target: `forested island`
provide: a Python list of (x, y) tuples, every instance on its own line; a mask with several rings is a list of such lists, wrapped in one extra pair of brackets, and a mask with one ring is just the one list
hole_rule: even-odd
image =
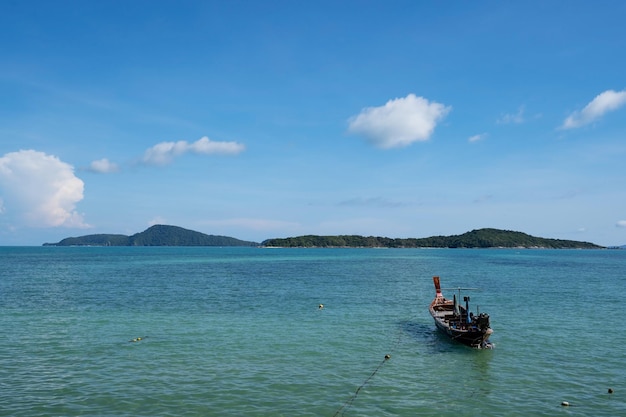
[(461, 235), (443, 236), (435, 236), (424, 238), (394, 238), (352, 235), (326, 236), (309, 235), (285, 238), (264, 240), (261, 245), (267, 247), (362, 247), (385, 248), (543, 248), (566, 249), (600, 249), (604, 247), (592, 243), (567, 240), (539, 238), (520, 232), (488, 228), (469, 231)]
[(66, 238), (57, 243), (44, 243), (44, 246), (259, 246), (259, 243), (240, 240), (232, 237), (223, 236), (209, 235), (175, 226), (161, 225), (155, 225), (142, 232), (129, 236), (118, 234), (98, 234)]
[(259, 243), (241, 240), (232, 237), (209, 235), (175, 226), (155, 225), (142, 232), (130, 236), (118, 234), (98, 234), (66, 238), (57, 243), (44, 243), (44, 246), (218, 246), (275, 247), (332, 248), (336, 247), (347, 248), (541, 248), (564, 249), (600, 249), (604, 247), (592, 243), (569, 240), (551, 239), (536, 237), (520, 232), (487, 228), (474, 230), (460, 235), (444, 236), (435, 236), (424, 238), (395, 238), (353, 235), (343, 235), (329, 236), (309, 235), (294, 237), (269, 239)]

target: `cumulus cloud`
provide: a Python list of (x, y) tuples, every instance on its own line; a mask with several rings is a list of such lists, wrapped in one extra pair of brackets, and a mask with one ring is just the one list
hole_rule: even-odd
[(566, 118), (562, 126), (562, 129), (568, 129), (577, 128), (593, 122), (598, 119), (608, 112), (616, 110), (626, 104), (626, 90), (624, 90), (617, 92), (613, 90), (608, 90), (597, 96), (580, 111), (576, 111)]
[(625, 227), (626, 229), (626, 220), (621, 220), (616, 223), (617, 228), (618, 227)]
[(236, 142), (212, 141), (207, 137), (203, 137), (195, 142), (189, 144), (187, 141), (167, 142), (162, 142), (146, 150), (143, 157), (143, 162), (148, 164), (157, 165), (165, 165), (171, 163), (174, 158), (187, 153), (202, 154), (208, 155), (211, 154), (238, 154), (245, 150), (245, 146)]
[(3, 209), (4, 215), (14, 216), (17, 221), (31, 227), (55, 227), (59, 226), (74, 227), (89, 227), (84, 222), (82, 216), (75, 211), (76, 204), (83, 199), (84, 182), (74, 175), (73, 167), (54, 156), (33, 150), (23, 150), (16, 152), (8, 153), (0, 158), (0, 187), (2, 191)]
[(97, 173), (105, 173), (103, 174), (117, 172), (119, 169), (118, 165), (110, 161), (106, 158), (101, 159), (93, 161), (89, 167), (89, 171)]
[(468, 142), (472, 143), (480, 141), (486, 139), (487, 135), (488, 137), (487, 133), (484, 133), (480, 134), (474, 135), (468, 138)]
[(365, 108), (357, 115), (349, 119), (348, 132), (361, 135), (374, 145), (380, 148), (387, 149), (407, 146), (417, 141), (424, 141), (429, 139), (437, 124), (441, 120), (451, 111), (451, 107), (435, 102), (430, 102), (424, 98), (410, 94), (406, 97), (390, 100), (383, 106)]

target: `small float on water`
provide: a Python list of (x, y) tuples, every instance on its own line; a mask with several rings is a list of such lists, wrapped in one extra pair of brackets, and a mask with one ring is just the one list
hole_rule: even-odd
[(469, 306), (470, 296), (464, 296), (463, 299), (465, 306), (458, 304), (461, 297), (461, 290), (470, 290), (473, 288), (457, 288), (459, 295), (459, 299), (454, 295), (452, 300), (444, 298), (441, 289), (439, 276), (434, 276), (433, 279), (436, 291), (436, 295), (429, 308), (430, 313), (433, 318), (437, 328), (452, 339), (466, 345), (474, 348), (487, 349), (493, 348), (493, 344), (488, 340), (493, 332), (490, 326), (490, 319), (488, 314), (477, 312), (476, 315), (470, 311)]

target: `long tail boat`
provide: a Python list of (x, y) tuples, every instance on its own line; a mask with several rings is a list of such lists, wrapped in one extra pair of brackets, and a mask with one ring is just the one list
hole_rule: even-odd
[(471, 290), (475, 288), (455, 288), (459, 293), (459, 301), (455, 293), (452, 299), (446, 299), (443, 295), (441, 289), (439, 276), (434, 276), (433, 279), (436, 291), (436, 295), (429, 308), (430, 313), (433, 318), (437, 328), (453, 340), (474, 348), (492, 348), (493, 344), (488, 340), (493, 332), (490, 326), (490, 319), (488, 314), (484, 313), (477, 313), (476, 315), (470, 311), (469, 306), (470, 296), (463, 296), (464, 306), (459, 304), (461, 296), (461, 290)]

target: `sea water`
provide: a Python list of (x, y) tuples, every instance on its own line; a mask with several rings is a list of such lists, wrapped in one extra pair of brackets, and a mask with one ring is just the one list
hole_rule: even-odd
[[(0, 416), (521, 416), (626, 416), (626, 250), (312, 249), (112, 247), (0, 247)], [(434, 295), (432, 275), (440, 275), (443, 288), (472, 287), (470, 308), (491, 314), (493, 350), (476, 350), (451, 342), (437, 332), (427, 309)], [(450, 298), (455, 290), (444, 290)]]

